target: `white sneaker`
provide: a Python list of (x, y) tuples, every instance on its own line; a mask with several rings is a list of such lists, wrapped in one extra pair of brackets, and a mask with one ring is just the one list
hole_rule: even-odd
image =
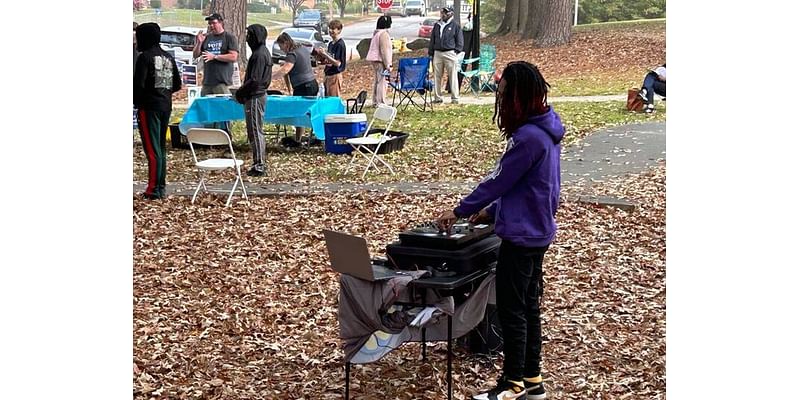
[(642, 100), (647, 101), (647, 90), (644, 88), (643, 88), (639, 91), (638, 95)]
[(502, 378), (498, 383), (496, 387), (484, 393), (478, 394), (472, 397), (473, 400), (507, 400), (520, 399), (524, 398), (527, 392), (524, 386), (519, 386)]

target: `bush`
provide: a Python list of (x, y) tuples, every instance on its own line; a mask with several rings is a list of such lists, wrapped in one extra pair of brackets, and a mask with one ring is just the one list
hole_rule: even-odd
[(134, 11), (138, 11), (144, 9), (146, 4), (145, 1), (146, 0), (133, 0), (133, 9)]
[(156, 9), (160, 9), (162, 4), (161, 5), (161, 0), (150, 0), (150, 8)]

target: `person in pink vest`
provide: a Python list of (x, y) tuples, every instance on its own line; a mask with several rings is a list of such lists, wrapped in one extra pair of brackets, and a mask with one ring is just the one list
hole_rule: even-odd
[(392, 20), (390, 16), (382, 16), (378, 18), (375, 31), (372, 38), (366, 60), (372, 64), (375, 75), (375, 80), (373, 88), (373, 106), (377, 107), (380, 104), (386, 104), (385, 96), (386, 98), (387, 78), (390, 76), (392, 68), (392, 45), (390, 36), (388, 31), (392, 24)]

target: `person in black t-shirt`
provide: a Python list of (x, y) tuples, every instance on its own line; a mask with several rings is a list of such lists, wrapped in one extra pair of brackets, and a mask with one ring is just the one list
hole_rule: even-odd
[(343, 26), (339, 20), (332, 20), (329, 24), (329, 32), (333, 40), (328, 45), (327, 52), (317, 52), (325, 66), (324, 72), (325, 76), (324, 80), (325, 94), (326, 97), (340, 97), (343, 73), (346, 67), (346, 46), (345, 42), (341, 37)]

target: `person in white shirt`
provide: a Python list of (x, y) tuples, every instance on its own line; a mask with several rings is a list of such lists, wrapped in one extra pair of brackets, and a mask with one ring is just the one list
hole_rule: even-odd
[(650, 71), (646, 76), (642, 85), (639, 95), (645, 102), (645, 113), (650, 113), (654, 112), (654, 93), (658, 94), (663, 97), (666, 97), (666, 63)]

